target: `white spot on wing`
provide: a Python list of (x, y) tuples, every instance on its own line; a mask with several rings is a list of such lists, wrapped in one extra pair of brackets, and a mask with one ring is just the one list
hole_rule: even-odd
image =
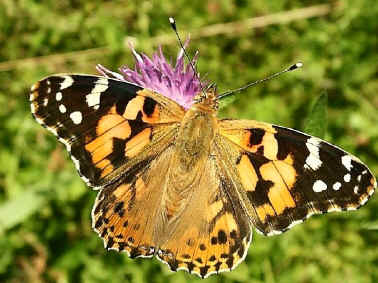
[(320, 160), (319, 151), (319, 147), (321, 140), (315, 137), (311, 137), (306, 143), (306, 147), (308, 148), (309, 152), (309, 154), (306, 159), (304, 167), (307, 169), (311, 168), (311, 169), (315, 170), (319, 169), (322, 164), (322, 161)]
[(61, 77), (65, 79), (64, 80), (60, 85), (60, 90), (66, 89), (66, 88), (70, 87), (73, 83), (74, 81), (72, 77), (70, 76), (63, 76)]
[(337, 191), (338, 190), (341, 188), (341, 183), (339, 182), (337, 182), (333, 184), (333, 189)]
[(70, 115), (70, 117), (74, 124), (80, 124), (82, 120), (82, 116), (81, 112), (77, 111), (73, 112)]
[(344, 181), (346, 182), (350, 182), (351, 178), (351, 176), (348, 172), (348, 174), (344, 175)]
[(357, 185), (354, 187), (354, 193), (357, 194), (358, 194), (358, 191), (359, 189)]
[(361, 177), (363, 176), (359, 175), (357, 177), (357, 181), (360, 182), (361, 181)]
[(61, 92), (57, 92), (56, 95), (56, 100), (59, 101), (62, 99), (62, 93)]
[(86, 101), (89, 107), (93, 107), (96, 111), (99, 107), (100, 101), (100, 97), (103, 92), (108, 88), (108, 79), (104, 78), (99, 78), (96, 82), (95, 86), (92, 90), (91, 93), (86, 96)]
[(347, 155), (343, 155), (345, 156), (342, 156), (341, 160), (343, 165), (344, 165), (345, 169), (346, 167), (348, 171), (351, 171), (352, 167), (353, 167), (351, 163), (352, 159), (351, 156)]
[(60, 105), (59, 106), (59, 110), (61, 113), (65, 113), (66, 111), (66, 107), (62, 104)]
[(37, 112), (35, 111), (35, 107), (34, 103), (31, 103), (30, 108), (31, 106), (31, 112), (33, 113)]
[(327, 184), (321, 180), (318, 180), (314, 182), (313, 187), (314, 192), (319, 192), (323, 191), (327, 189)]
[(48, 97), (44, 98), (43, 105), (44, 106), (46, 107), (48, 103), (48, 98), (46, 98)]

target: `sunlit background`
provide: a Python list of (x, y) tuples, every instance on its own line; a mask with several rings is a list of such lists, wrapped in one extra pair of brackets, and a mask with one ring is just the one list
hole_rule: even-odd
[[(168, 16), (175, 16), (182, 39), (192, 36), (188, 50), (192, 56), (197, 49), (200, 53), (198, 67), (200, 74), (209, 81), (216, 82), (220, 91), (239, 87), (249, 82), (266, 76), (298, 61), (304, 62), (304, 68), (257, 86), (223, 102), (220, 116), (260, 120), (298, 129), (304, 131), (312, 103), (322, 94), (328, 94), (328, 120), (321, 121), (327, 128), (325, 139), (356, 155), (368, 165), (376, 176), (378, 172), (378, 103), (377, 54), (378, 4), (374, 1), (265, 1), (229, 0), (214, 1), (115, 1), (81, 0), (42, 1), (30, 0), (1, 0), (0, 5), (0, 282), (179, 282), (200, 281), (199, 277), (182, 272), (171, 273), (166, 266), (154, 259), (131, 260), (123, 253), (105, 250), (101, 239), (92, 231), (90, 214), (96, 193), (87, 188), (79, 177), (63, 146), (31, 118), (27, 92), (33, 83), (47, 75), (66, 72), (97, 74), (94, 66), (99, 63), (113, 70), (125, 64), (132, 67), (134, 61), (127, 44), (131, 40), (138, 51), (150, 55), (160, 44), (168, 58), (175, 58), (179, 47), (168, 21)], [(232, 272), (211, 276), (203, 282), (378, 282), (378, 201), (376, 195), (368, 204), (356, 212), (335, 213), (314, 217), (280, 236), (266, 237), (254, 233), (254, 238), (245, 261)]]

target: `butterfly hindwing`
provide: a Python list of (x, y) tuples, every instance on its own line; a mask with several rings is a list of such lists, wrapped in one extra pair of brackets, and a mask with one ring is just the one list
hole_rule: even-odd
[(178, 216), (177, 221), (172, 221), (167, 228), (167, 233), (163, 233), (166, 239), (161, 245), (158, 252), (158, 258), (169, 265), (173, 271), (183, 269), (203, 277), (224, 271), (229, 271), (237, 266), (245, 257), (251, 240), (252, 234), (250, 223), (246, 214), (232, 187), (232, 183), (222, 172), (217, 159), (208, 159), (203, 169), (196, 176), (193, 182), (198, 184), (188, 196), (185, 208)]
[(165, 172), (169, 171), (170, 159), (172, 152), (172, 146), (164, 150), (156, 157), (136, 164), (127, 171), (124, 176), (115, 183), (105, 188), (98, 193), (95, 204), (92, 211), (92, 226), (104, 241), (104, 244), (107, 249), (114, 249), (118, 251), (127, 251), (130, 257), (150, 257), (156, 254), (157, 246), (159, 242), (159, 232), (164, 224), (164, 220), (161, 216), (161, 205), (164, 188), (165, 178)]
[(220, 124), (220, 134), (240, 152), (238, 158), (234, 160), (236, 170), (250, 202), (254, 208), (253, 214), (258, 217), (260, 221), (254, 221), (257, 229), (263, 233), (269, 235), (282, 232), (312, 215), (332, 211), (349, 210), (356, 209), (363, 205), (373, 193), (376, 186), (375, 179), (367, 167), (360, 160), (339, 148), (319, 139), (291, 129), (255, 121), (231, 120), (222, 120)]
[(193, 182), (198, 184), (192, 191), (188, 191), (181, 210), (169, 217), (169, 204), (167, 207), (167, 192), (175, 186), (176, 180), (172, 178), (172, 169), (176, 165), (173, 156), (175, 151), (174, 146), (170, 146), (155, 158), (142, 164), (138, 164), (127, 173), (126, 177), (102, 190), (98, 195), (92, 213), (92, 224), (94, 229), (103, 239), (106, 248), (121, 251), (127, 251), (131, 257), (149, 257), (156, 255), (162, 261), (168, 264), (173, 271), (184, 269), (192, 273), (205, 277), (211, 274), (233, 269), (243, 260), (248, 250), (252, 235), (250, 223), (237, 197), (231, 187), (232, 183), (222, 174), (217, 161), (212, 159), (207, 160), (202, 171), (194, 176)]
[(113, 79), (88, 75), (70, 75), (62, 74), (48, 77), (38, 82), (32, 87), (30, 97), (32, 113), (37, 121), (56, 135), (61, 142), (65, 144), (82, 178), (91, 186), (99, 186), (113, 181), (131, 166), (140, 158), (144, 159), (164, 148), (156, 145), (158, 141), (161, 145), (168, 144), (169, 134), (181, 119), (184, 114), (184, 109), (173, 101), (161, 95), (133, 84)]

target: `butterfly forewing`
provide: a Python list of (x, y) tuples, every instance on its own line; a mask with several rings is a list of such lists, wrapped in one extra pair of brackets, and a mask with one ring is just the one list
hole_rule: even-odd
[(284, 231), (312, 215), (331, 211), (350, 210), (358, 208), (365, 203), (373, 193), (376, 186), (375, 178), (364, 164), (355, 157), (340, 149), (326, 142), (294, 130), (255, 121), (225, 120), (220, 122), (220, 133), (238, 150), (239, 155), (235, 162), (235, 166), (248, 198), (254, 209), (253, 213), (257, 215), (260, 221), (255, 221), (258, 230), (265, 234), (276, 234)]
[(169, 143), (170, 135), (170, 130), (174, 129), (182, 118), (184, 111), (179, 105), (163, 96), (129, 83), (109, 78), (86, 75), (54, 75), (41, 80), (32, 87), (30, 97), (32, 113), (37, 121), (57, 136), (61, 142), (65, 144), (80, 174), (89, 185), (94, 186), (112, 182), (129, 169), (138, 158), (147, 158), (157, 154), (159, 150), (163, 150), (165, 146), (158, 147), (154, 145), (159, 142), (163, 145)]

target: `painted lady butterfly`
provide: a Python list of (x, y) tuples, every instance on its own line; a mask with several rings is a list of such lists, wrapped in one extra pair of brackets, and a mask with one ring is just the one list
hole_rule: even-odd
[[(121, 251), (127, 251), (130, 257), (151, 257), (155, 255), (173, 270), (185, 269), (202, 277), (235, 268), (245, 258), (252, 236), (252, 227), (267, 236), (282, 233), (313, 215), (332, 211), (353, 210), (365, 204), (376, 188), (375, 178), (369, 170), (360, 160), (337, 147), (319, 139), (291, 129), (252, 120), (217, 119), (218, 99), (215, 88), (208, 88), (206, 94), (198, 93), (188, 106), (158, 93), (154, 87), (143, 86), (125, 81), (118, 74), (108, 71), (106, 77), (72, 74), (50, 76), (33, 85), (30, 96), (31, 110), (35, 119), (55, 135), (65, 145), (81, 176), (88, 185), (99, 191), (92, 213), (93, 228), (103, 238), (106, 248)], [(134, 53), (140, 65), (147, 59)], [(195, 79), (192, 72), (189, 77)]]

